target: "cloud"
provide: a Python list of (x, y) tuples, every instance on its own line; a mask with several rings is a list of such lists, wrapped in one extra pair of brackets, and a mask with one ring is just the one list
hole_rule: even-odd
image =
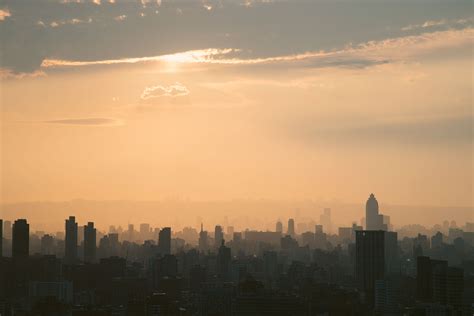
[(93, 118), (82, 118), (64, 119), (60, 119), (43, 121), (43, 123), (51, 124), (72, 125), (98, 126), (114, 126), (121, 125), (121, 121), (113, 118), (108, 118), (97, 117)]
[(167, 87), (159, 85), (156, 86), (146, 87), (141, 96), (141, 100), (147, 100), (160, 97), (176, 97), (188, 95), (190, 93), (188, 89), (183, 85), (179, 83), (174, 84)]
[(88, 23), (92, 23), (92, 18), (89, 18), (85, 20), (77, 18), (71, 18), (73, 19), (54, 21), (52, 21), (48, 24), (41, 20), (40, 20), (36, 23), (38, 26), (45, 27), (49, 26), (53, 28), (54, 28), (65, 25), (74, 25)]
[(0, 9), (0, 21), (4, 21), (6, 18), (11, 17), (11, 14), (9, 10), (7, 9)]
[(14, 72), (8, 69), (4, 69), (0, 68), (0, 79), (21, 79), (27, 77), (31, 78), (38, 77), (42, 77), (47, 75), (41, 70), (39, 70), (31, 72)]
[(107, 60), (85, 61), (59, 60), (60, 59), (44, 59), (40, 67), (45, 68), (68, 67), (90, 66), (99, 65), (127, 64), (131, 64), (149, 62), (184, 62), (189, 63), (198, 62), (196, 63), (208, 62), (215, 56), (222, 56), (235, 50), (231, 49), (226, 49), (208, 48), (210, 49), (196, 50), (189, 51), (173, 54), (132, 58), (113, 59)]
[(306, 62), (310, 67), (323, 66), (351, 66), (360, 67), (386, 63), (391, 60), (400, 60), (438, 49), (471, 44), (474, 33), (474, 28), (465, 28), (467, 29), (441, 31), (386, 39), (375, 41), (370, 41), (356, 45), (350, 44), (339, 50), (323, 51), (313, 51), (297, 54), (255, 58), (242, 58), (244, 51), (240, 49), (224, 48), (211, 48), (200, 50), (195, 50), (164, 55), (144, 57), (91, 61), (80, 61), (45, 59), (41, 65), (42, 68), (59, 67), (70, 67), (137, 63), (150, 62), (191, 63), (234, 65), (247, 65)]
[(423, 23), (419, 24), (411, 24), (400, 29), (403, 31), (410, 31), (420, 29), (443, 26), (456, 25), (464, 25), (469, 23), (471, 21), (468, 19), (460, 19), (452, 21), (446, 20), (447, 19), (443, 19), (439, 20), (428, 20)]
[(117, 16), (113, 19), (117, 21), (122, 21), (126, 19), (128, 17), (125, 15), (119, 15), (121, 16)]

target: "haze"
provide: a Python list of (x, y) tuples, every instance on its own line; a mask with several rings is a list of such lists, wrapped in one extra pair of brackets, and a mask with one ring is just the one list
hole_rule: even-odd
[[(399, 223), (434, 222), (450, 214), (450, 219), (462, 222), (473, 219), (473, 148), (472, 65), (473, 21), (471, 1), (283, 1), (68, 1), (4, 1), (0, 2), (1, 74), (1, 200), (4, 217), (19, 217), (36, 208), (43, 218), (49, 211), (36, 201), (62, 202), (77, 199), (104, 201), (157, 201), (173, 198), (198, 202), (210, 201), (257, 200), (282, 201), (273, 213), (265, 211), (268, 222), (293, 213), (305, 201), (315, 201), (302, 208), (317, 219), (323, 207), (332, 206), (339, 223), (362, 217), (364, 203), (372, 191), (384, 205), (404, 205), (406, 210), (397, 215), (393, 206), (388, 213)], [(196, 224), (196, 218), (205, 215), (201, 208), (185, 213), (171, 207), (161, 210), (172, 213), (177, 222)], [(128, 212), (120, 221), (132, 217), (160, 223), (159, 213), (117, 205)], [(92, 219), (105, 226), (111, 215), (94, 206)], [(235, 214), (245, 216), (259, 207), (239, 211), (233, 206)], [(62, 228), (64, 215), (52, 226)], [(224, 216), (213, 209), (218, 220)], [(76, 215), (86, 217), (78, 207)]]

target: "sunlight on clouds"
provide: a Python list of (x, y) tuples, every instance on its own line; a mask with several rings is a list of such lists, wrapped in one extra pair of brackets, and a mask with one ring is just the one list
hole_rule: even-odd
[(169, 86), (155, 85), (157, 86), (146, 87), (141, 96), (141, 99), (146, 100), (159, 97), (176, 97), (188, 95), (190, 93), (188, 89), (182, 84), (178, 82), (174, 84)]
[(9, 10), (7, 9), (0, 9), (0, 21), (4, 21), (6, 18), (11, 17), (11, 14)]
[(384, 62), (388, 59), (398, 60), (445, 47), (454, 47), (472, 44), (474, 28), (467, 28), (460, 30), (449, 30), (402, 37), (393, 38), (377, 41), (371, 41), (354, 46), (350, 45), (340, 50), (307, 52), (299, 54), (257, 58), (225, 58), (231, 53), (239, 53), (240, 49), (225, 48), (225, 49), (212, 48), (200, 50), (195, 50), (159, 56), (90, 61), (78, 61), (46, 59), (41, 64), (41, 68), (58, 67), (90, 66), (97, 65), (128, 64), (146, 62), (164, 62), (169, 64), (173, 71), (172, 63), (207, 63), (211, 64), (244, 65), (263, 64), (289, 62), (295, 62), (309, 60), (344, 63), (345, 58), (349, 63), (351, 59), (365, 60), (375, 62)]

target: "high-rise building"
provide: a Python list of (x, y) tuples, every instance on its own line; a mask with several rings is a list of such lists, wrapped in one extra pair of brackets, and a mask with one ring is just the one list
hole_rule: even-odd
[(162, 254), (170, 254), (171, 252), (171, 228), (169, 227), (165, 227), (160, 230), (159, 235), (158, 246)]
[(143, 223), (141, 224), (140, 225), (140, 239), (144, 241), (150, 238), (150, 225), (147, 223)]
[(230, 248), (225, 246), (224, 241), (224, 240), (221, 241), (221, 245), (219, 248), (217, 258), (217, 263), (218, 273), (220, 277), (224, 280), (229, 280), (230, 278), (230, 272), (231, 254), (231, 250)]
[(4, 220), (0, 219), (0, 257), (4, 256), (3, 255), (3, 221)]
[(361, 230), (356, 232), (356, 257), (355, 272), (359, 288), (366, 292), (370, 302), (374, 300), (375, 281), (384, 279), (385, 277), (398, 272), (398, 253), (397, 232), (373, 231), (365, 231)]
[(331, 233), (332, 231), (331, 208), (324, 208), (323, 212), (324, 213), (320, 215), (320, 223), (324, 228), (324, 229), (327, 233)]
[(224, 238), (224, 236), (222, 228), (220, 225), (216, 225), (215, 228), (214, 236), (215, 248), (217, 248), (218, 249), (221, 245)]
[(431, 237), (431, 248), (438, 248), (442, 246), (443, 245), (443, 241), (444, 237), (442, 233), (438, 231), (436, 234)]
[(315, 225), (315, 234), (322, 234), (323, 232), (323, 225)]
[(3, 224), (3, 237), (6, 239), (11, 239), (12, 237), (12, 225), (11, 221), (9, 221), (5, 220)]
[(294, 219), (290, 218), (288, 221), (288, 229), (287, 234), (293, 237), (295, 236), (295, 226)]
[(281, 221), (278, 221), (276, 224), (276, 232), (282, 234), (283, 232), (283, 225)]
[(77, 262), (77, 249), (78, 225), (75, 220), (75, 216), (70, 216), (65, 222), (65, 262), (69, 264)]
[(372, 193), (366, 203), (366, 230), (387, 230), (387, 226), (384, 222), (384, 215), (380, 214), (379, 213), (379, 207), (378, 202), (374, 195)]
[(441, 260), (434, 260), (424, 256), (417, 257), (417, 300), (426, 303), (436, 303), (442, 305), (449, 305), (454, 309), (455, 315), (461, 315), (463, 308), (463, 300), (462, 302), (464, 288), (463, 281), (463, 270), (459, 268), (449, 267), (447, 261)]
[(93, 263), (96, 261), (96, 230), (94, 227), (94, 223), (92, 222), (88, 222), (88, 224), (84, 226), (84, 262)]
[(42, 236), (41, 241), (41, 253), (44, 255), (50, 255), (54, 254), (54, 237), (48, 234), (46, 234)]
[(133, 224), (129, 224), (128, 227), (127, 236), (127, 240), (131, 242), (134, 241), (135, 237), (134, 230), (134, 226)]
[[(201, 222), (201, 230), (199, 234), (199, 242), (198, 240), (199, 246), (199, 250), (202, 252), (204, 252), (208, 250), (208, 236), (207, 231), (204, 231), (203, 229), (203, 225)], [(235, 237), (234, 238), (235, 240)]]
[(234, 226), (227, 226), (227, 238), (230, 238), (228, 239), (232, 238), (234, 231)]
[(26, 219), (19, 219), (14, 222), (12, 229), (12, 254), (13, 258), (23, 259), (29, 257), (29, 225)]

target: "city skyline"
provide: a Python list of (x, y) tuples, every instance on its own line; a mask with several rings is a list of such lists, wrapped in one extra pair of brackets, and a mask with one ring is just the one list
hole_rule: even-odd
[(171, 227), (154, 227), (148, 223), (130, 224), (123, 228), (110, 221), (107, 232), (98, 230), (94, 222), (80, 223), (73, 214), (66, 218), (63, 230), (55, 233), (32, 231), (28, 219), (0, 220), (0, 312), (11, 315), (22, 312), (32, 315), (95, 315), (100, 313), (151, 316), (161, 314), (170, 315), (319, 315), (323, 311), (331, 315), (380, 315), (415, 316), (436, 314), (450, 316), (469, 316), (474, 309), (472, 302), (473, 286), (474, 222), (459, 223), (447, 221), (429, 228), (418, 225), (396, 229), (390, 222), (390, 213), (381, 214), (377, 197), (371, 193), (366, 202), (365, 217), (347, 227), (339, 227), (333, 221), (331, 208), (323, 208), (319, 222), (301, 223), (289, 217), (285, 225), (281, 219), (275, 220), (273, 230), (260, 231), (247, 228), (238, 229), (226, 218), (223, 224), (205, 230), (202, 217), (199, 229), (186, 227), (179, 231)]
[(0, 316), (474, 316), (474, 0), (0, 0)]
[[(0, 2), (0, 17), (2, 46), (1, 71), (1, 175), (0, 202), (69, 201), (74, 199), (144, 201), (181, 197), (199, 201), (244, 199), (325, 200), (337, 199), (351, 203), (359, 201), (369, 192), (375, 191), (388, 203), (400, 205), (429, 205), (437, 207), (472, 207), (472, 52), (473, 20), (470, 1), (461, 0), (448, 3), (436, 1), (309, 1), (157, 1), (5, 1)], [(428, 212), (420, 211), (419, 218), (427, 217)]]

